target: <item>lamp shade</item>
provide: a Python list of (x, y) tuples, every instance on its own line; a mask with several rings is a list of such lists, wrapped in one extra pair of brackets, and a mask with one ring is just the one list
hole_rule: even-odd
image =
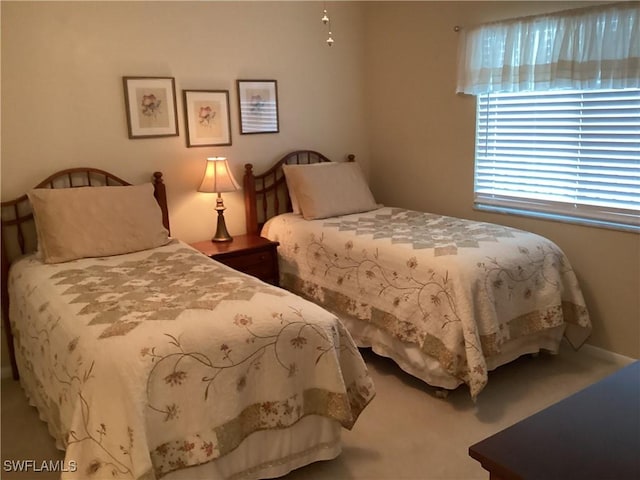
[(238, 184), (230, 171), (226, 157), (207, 157), (207, 163), (203, 178), (200, 186), (197, 190), (201, 192), (214, 193), (230, 192), (240, 189), (239, 184)]

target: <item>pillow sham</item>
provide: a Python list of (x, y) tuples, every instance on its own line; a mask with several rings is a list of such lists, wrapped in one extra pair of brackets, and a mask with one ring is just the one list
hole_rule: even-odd
[(169, 242), (168, 232), (162, 223), (162, 212), (153, 195), (153, 185), (148, 183), (143, 185), (125, 186), (83, 187), (56, 189), (33, 189), (28, 194), (33, 210), (38, 238), (38, 248), (45, 263), (59, 263), (86, 257), (98, 257), (122, 254), (158, 247)]
[(290, 181), (286, 174), (286, 170), (285, 169), (286, 165), (283, 165), (283, 170), (285, 173), (285, 178), (289, 195), (291, 202), (292, 209), (292, 213), (297, 214), (301, 214), (301, 212), (297, 198), (294, 188), (290, 183)]
[(375, 201), (362, 172), (358, 164), (354, 162), (324, 162), (311, 165), (283, 165), (283, 169), (289, 189), (293, 191), (298, 203), (302, 216), (308, 220), (325, 218), (373, 210), (380, 207)]
[(318, 162), (318, 163), (298, 165), (291, 165), (283, 164), (283, 172), (285, 175), (285, 181), (286, 181), (292, 208), (292, 213), (297, 214), (301, 214), (301, 211), (297, 197), (294, 186), (290, 184), (291, 181), (287, 175), (287, 169), (290, 167), (294, 167), (303, 166), (307, 168), (312, 168), (326, 164), (328, 162)]

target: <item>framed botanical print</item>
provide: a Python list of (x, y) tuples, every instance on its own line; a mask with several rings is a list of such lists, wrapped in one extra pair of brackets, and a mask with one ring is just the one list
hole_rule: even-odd
[(129, 139), (172, 136), (178, 136), (178, 128), (175, 89), (175, 82), (173, 77), (123, 77), (125, 100)]
[(277, 80), (237, 80), (238, 97), (240, 117), (240, 133), (245, 134), (268, 133), (275, 133), (279, 132)]
[(187, 136), (187, 147), (231, 145), (229, 94), (227, 90), (184, 90), (183, 95)]

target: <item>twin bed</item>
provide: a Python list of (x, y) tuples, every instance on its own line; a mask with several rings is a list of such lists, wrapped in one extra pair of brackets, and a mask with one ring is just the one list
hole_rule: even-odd
[(251, 164), (246, 166), (244, 185), (248, 231), (279, 241), (281, 283), (288, 291), (274, 287), (213, 261), (169, 235), (169, 219), (161, 173), (154, 174), (153, 185), (134, 186), (106, 172), (93, 169), (70, 169), (48, 178), (27, 195), (2, 204), (2, 307), (14, 372), (68, 460), (74, 460), (78, 470), (63, 473), (63, 478), (167, 478), (252, 479), (279, 476), (314, 461), (333, 458), (340, 453), (340, 428), (351, 428), (376, 391), (357, 347), (367, 347), (396, 361), (404, 370), (434, 386), (451, 389), (465, 383), (474, 399), (486, 385), (489, 371), (524, 354), (546, 350), (556, 353), (563, 336), (579, 347), (591, 329), (582, 295), (568, 260), (555, 244), (537, 235), (500, 226), (377, 205), (354, 159), (334, 164), (316, 151), (293, 151), (264, 174), (254, 176)]
[[(279, 476), (311, 462), (333, 458), (339, 454), (341, 427), (350, 428), (376, 392), (363, 361), (347, 330), (333, 314), (299, 297), (215, 262), (183, 243), (169, 237), (166, 199), (160, 173), (154, 176), (155, 189), (149, 184), (133, 186), (103, 171), (79, 169), (55, 175), (18, 200), (3, 203), (3, 289), (3, 314), (11, 343), (13, 364), (29, 399), (46, 422), (59, 448), (67, 450), (64, 478), (198, 479), (262, 478)], [(9, 252), (22, 254), (8, 271)], [(87, 188), (52, 188), (83, 185)]]
[(402, 369), (434, 386), (450, 390), (465, 383), (474, 399), (488, 382), (488, 372), (525, 354), (542, 351), (557, 352), (563, 336), (575, 347), (580, 346), (590, 333), (591, 324), (581, 291), (569, 261), (559, 247), (549, 240), (535, 234), (503, 226), (377, 205), (352, 155), (347, 162), (332, 163), (322, 154), (312, 151), (296, 151), (285, 156), (263, 174), (254, 176), (252, 166), (247, 164), (244, 182), (248, 230), (279, 242), (281, 286), (318, 304), (338, 315), (360, 347), (371, 347), (374, 352), (392, 358)]

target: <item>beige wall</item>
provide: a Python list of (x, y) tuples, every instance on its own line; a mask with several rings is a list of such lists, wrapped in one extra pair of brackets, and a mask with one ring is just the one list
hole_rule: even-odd
[[(107, 169), (129, 181), (145, 181), (155, 169), (166, 173), (173, 234), (190, 242), (208, 238), (214, 233), (214, 201), (209, 195), (196, 193), (207, 156), (226, 155), (240, 182), (244, 163), (253, 162), (259, 171), (290, 150), (301, 148), (317, 148), (336, 160), (353, 151), (366, 166), (368, 155), (364, 123), (362, 87), (363, 37), (362, 4), (352, 3), (335, 5), (333, 9), (336, 49), (325, 45), (326, 33), (320, 20), (321, 5), (303, 2), (2, 2), (2, 199), (8, 199), (23, 192), (57, 169), (84, 164)], [(178, 103), (180, 137), (128, 140), (121, 76), (175, 76)], [(233, 145), (229, 147), (186, 147), (182, 89), (229, 89)], [(235, 80), (239, 78), (261, 78), (278, 80), (280, 123), (280, 134), (239, 135)], [(245, 231), (242, 193), (225, 194), (227, 224), (232, 234)]]
[[(326, 30), (320, 21), (321, 3), (310, 2), (0, 2), (2, 45), (2, 131), (1, 162), (2, 200), (12, 199), (59, 169), (84, 165), (105, 169), (131, 182), (145, 182), (156, 169), (165, 172), (173, 235), (189, 242), (210, 238), (215, 230), (214, 197), (196, 192), (208, 155), (227, 155), (239, 182), (246, 162), (253, 162), (259, 173), (285, 153), (300, 148), (317, 149), (336, 161), (353, 152), (367, 170), (368, 156), (362, 87), (364, 24), (361, 3), (332, 4), (334, 47), (326, 46)], [(175, 76), (180, 137), (128, 140), (121, 76)], [(233, 146), (186, 148), (182, 89), (229, 89)], [(278, 80), (280, 127), (279, 134), (239, 135), (235, 80), (241, 78)], [(232, 235), (245, 232), (242, 192), (225, 195), (227, 227)]]
[(539, 233), (558, 243), (570, 259), (583, 288), (594, 326), (590, 344), (631, 357), (640, 358), (640, 235), (520, 217), (477, 212), (472, 209), (475, 113), (475, 98), (455, 94), (457, 34), (452, 28), (512, 17), (576, 7), (578, 2), (371, 2), (366, 9), (366, 81), (371, 159), (371, 184), (377, 199), (383, 203), (503, 224)]

